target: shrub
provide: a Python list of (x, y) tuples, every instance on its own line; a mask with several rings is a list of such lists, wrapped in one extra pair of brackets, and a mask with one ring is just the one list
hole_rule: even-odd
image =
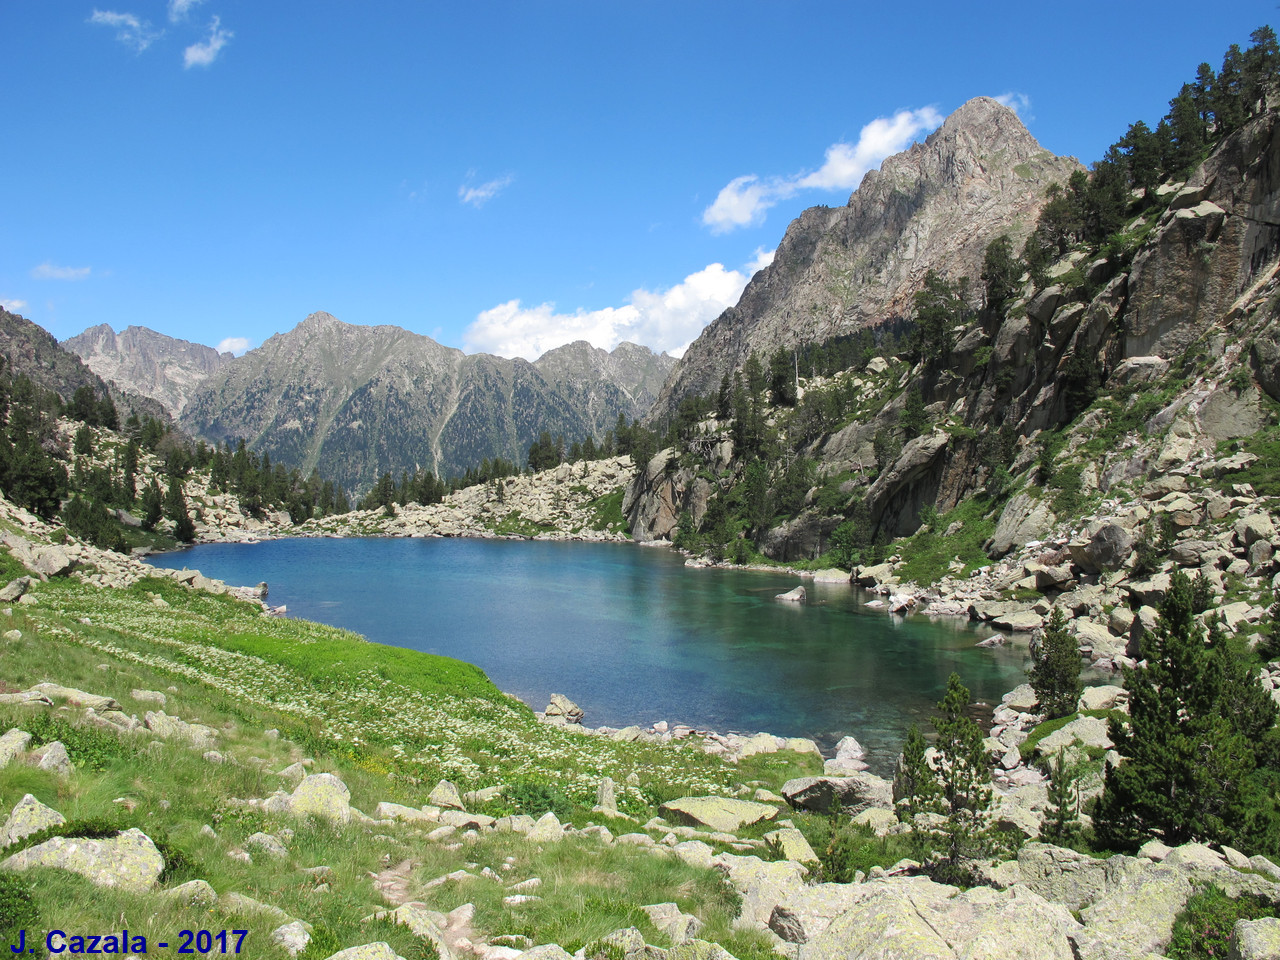
[(18, 943), (18, 932), (25, 929), (34, 933), (40, 922), (40, 914), (32, 894), (30, 879), (20, 874), (10, 873), (0, 873), (0, 937), (6, 945)]
[(551, 811), (563, 820), (570, 812), (571, 806), (564, 792), (557, 786), (543, 782), (526, 780), (514, 782), (503, 791), (503, 798), (519, 813), (535, 817), (539, 817)]
[(62, 717), (45, 713), (32, 715), (24, 721), (24, 727), (32, 734), (34, 742), (40, 745), (61, 741), (66, 748), (70, 759), (77, 768), (95, 772), (103, 772), (115, 760), (131, 757), (137, 754), (132, 745), (109, 731), (85, 726), (75, 726)]
[(1230, 955), (1232, 929), (1237, 920), (1249, 920), (1275, 915), (1276, 905), (1261, 897), (1246, 894), (1233, 900), (1217, 886), (1211, 885), (1192, 897), (1175, 921), (1172, 938), (1167, 953), (1170, 960), (1201, 960), (1205, 958), (1224, 958)]

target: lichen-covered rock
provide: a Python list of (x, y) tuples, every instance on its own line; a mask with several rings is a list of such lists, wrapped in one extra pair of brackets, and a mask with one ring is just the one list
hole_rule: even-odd
[(74, 769), (64, 744), (60, 741), (54, 741), (41, 748), (37, 765), (38, 769), (49, 771), (63, 777), (70, 776)]
[(1234, 946), (1231, 956), (1234, 960), (1274, 960), (1280, 956), (1280, 919), (1269, 917), (1251, 921), (1247, 920), (1237, 921), (1233, 929), (1232, 939)]
[(825, 883), (803, 888), (776, 905), (768, 918), (768, 927), (783, 940), (789, 943), (802, 944), (810, 941), (822, 934), (836, 917), (840, 916), (871, 894), (871, 888), (865, 885), (841, 883)]
[(440, 780), (427, 797), (429, 804), (435, 806), (448, 809), (461, 810), (465, 809), (462, 799), (456, 785), (447, 780)]
[(206, 908), (214, 906), (218, 901), (218, 895), (212, 886), (203, 879), (195, 879), (161, 892), (159, 896), (165, 899), (173, 900), (186, 906)]
[(793, 807), (822, 812), (841, 810), (858, 812), (869, 807), (893, 808), (892, 783), (871, 773), (863, 772), (845, 777), (805, 777), (787, 781), (782, 788), (782, 794)]
[(1074, 937), (1080, 960), (1128, 960), (1151, 953), (1160, 953), (1170, 942), (1174, 920), (1195, 891), (1193, 885), (1178, 868), (1154, 863), (1144, 870), (1131, 872), (1096, 902), (1082, 911), (1086, 927)]
[(764, 834), (764, 840), (776, 844), (784, 859), (804, 863), (813, 863), (818, 861), (818, 857), (802, 833), (794, 827), (786, 827)]
[(562, 694), (555, 693), (550, 696), (549, 704), (543, 714), (548, 717), (562, 717), (566, 723), (581, 723), (585, 712), (574, 702)]
[(673, 944), (678, 945), (690, 940), (701, 930), (703, 923), (697, 917), (683, 913), (674, 902), (642, 906), (640, 909), (646, 913), (656, 928), (670, 937)]
[(536, 946), (525, 951), (521, 955), (521, 960), (573, 960), (573, 956), (556, 943)]
[(281, 925), (271, 932), (270, 937), (271, 942), (278, 945), (287, 952), (290, 956), (294, 956), (306, 949), (311, 939), (311, 934), (307, 924), (296, 920), (289, 923)]
[(51, 867), (77, 873), (99, 886), (117, 887), (136, 893), (147, 892), (152, 888), (165, 866), (163, 858), (149, 837), (136, 828), (130, 828), (114, 838), (93, 839), (58, 837), (16, 853), (0, 863), (0, 869), (23, 870), (33, 867)]
[(562, 824), (553, 812), (548, 812), (538, 819), (526, 835), (526, 839), (532, 842), (554, 842), (564, 839), (564, 829)]
[(692, 939), (680, 943), (666, 953), (666, 960), (737, 960), (731, 954), (718, 944), (700, 940)]
[(112, 697), (88, 693), (84, 691), (54, 683), (46, 682), (31, 686), (31, 690), (42, 694), (55, 701), (64, 701), (69, 705), (90, 708), (100, 711), (121, 709), (120, 704)]
[(433, 815), (421, 809), (386, 801), (382, 801), (376, 807), (374, 813), (376, 819), (395, 820), (407, 822), (420, 821), (434, 822), (438, 815)]
[(283, 923), (291, 922), (294, 918), (290, 917), (285, 911), (275, 906), (237, 892), (232, 892), (224, 894), (220, 899), (220, 906), (224, 912), (245, 915), (264, 915)]
[(350, 791), (343, 781), (333, 774), (321, 773), (306, 776), (302, 779), (289, 797), (288, 809), (293, 814), (300, 817), (312, 815), (340, 823), (347, 823), (351, 820)]
[(1053, 527), (1055, 519), (1046, 498), (1038, 498), (1021, 491), (1011, 498), (1003, 510), (992, 535), (984, 546), (990, 557), (999, 558), (1025, 543), (1043, 538)]
[(215, 744), (217, 737), (217, 731), (204, 724), (186, 722), (177, 717), (169, 716), (162, 710), (153, 712), (147, 712), (144, 717), (144, 725), (157, 736), (167, 740), (174, 739), (185, 742), (197, 749), (207, 750)]
[(1118, 524), (1106, 524), (1087, 541), (1070, 543), (1069, 547), (1073, 561), (1088, 573), (1097, 573), (1119, 569), (1133, 552), (1133, 538), (1129, 531)]
[(251, 850), (256, 850), (278, 859), (288, 858), (288, 850), (277, 836), (261, 832), (257, 832), (246, 838), (243, 845)]
[(820, 935), (801, 946), (797, 955), (799, 960), (923, 960), (955, 960), (956, 954), (942, 937), (937, 934), (908, 897), (884, 893), (858, 903), (832, 921)]
[(66, 819), (57, 811), (43, 804), (31, 794), (27, 794), (14, 806), (1, 831), (6, 843), (11, 843), (48, 828), (66, 823)]
[(803, 887), (803, 878), (809, 872), (803, 865), (789, 861), (766, 861), (754, 856), (739, 856), (731, 854), (719, 854), (712, 859), (712, 865), (726, 874), (729, 880), (742, 896), (740, 919), (748, 923), (762, 926), (766, 924), (775, 905), (793, 895)]
[(445, 939), (443, 931), (449, 926), (450, 921), (448, 917), (417, 902), (410, 902), (401, 905), (394, 910), (379, 912), (366, 919), (382, 919), (406, 926), (414, 935), (428, 942), (435, 948), (440, 960), (453, 960), (455, 954)]
[(715, 796), (678, 798), (661, 805), (660, 810), (663, 816), (674, 822), (707, 827), (720, 832), (731, 833), (745, 826), (776, 817), (778, 808), (756, 802)]
[(1067, 748), (1076, 743), (1080, 743), (1087, 747), (1109, 749), (1114, 745), (1108, 736), (1108, 723), (1097, 717), (1083, 716), (1074, 720), (1040, 740), (1036, 747), (1036, 752), (1042, 756), (1051, 757), (1057, 754), (1058, 750)]
[(33, 737), (29, 733), (13, 728), (8, 731), (0, 737), (0, 769), (4, 768), (15, 758), (24, 751)]
[(1106, 889), (1108, 872), (1106, 862), (1066, 848), (1032, 842), (1023, 845), (1018, 854), (1018, 865), (1022, 884), (1047, 900), (1064, 905), (1071, 909), (1077, 910), (1099, 898)]
[(385, 942), (380, 941), (373, 943), (350, 947), (329, 956), (326, 960), (406, 960), (399, 955)]
[(0, 589), (0, 602), (9, 603), (18, 600), (29, 588), (32, 581), (30, 577), (26, 576), (22, 576), (11, 581), (2, 589)]

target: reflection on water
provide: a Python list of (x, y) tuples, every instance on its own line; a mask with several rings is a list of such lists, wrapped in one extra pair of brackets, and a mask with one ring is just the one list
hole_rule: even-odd
[(672, 551), (627, 545), (436, 539), (306, 539), (203, 546), (152, 558), (157, 566), (194, 568), (231, 583), (269, 582), (271, 604), (286, 604), (290, 614), (357, 631), (372, 640), (455, 657), (480, 665), (497, 684), (540, 710), (553, 692), (564, 693), (585, 708), (587, 724), (620, 726), (666, 719), (721, 730), (813, 737), (828, 746), (845, 733), (858, 737), (880, 771), (895, 756), (910, 721), (925, 723), (954, 669), (979, 699), (992, 701), (1024, 678), (1025, 647), (977, 649), (978, 635), (966, 622), (903, 618), (865, 609), (861, 592), (841, 584), (807, 584), (807, 604), (781, 603), (772, 598), (800, 582), (792, 575), (688, 568)]

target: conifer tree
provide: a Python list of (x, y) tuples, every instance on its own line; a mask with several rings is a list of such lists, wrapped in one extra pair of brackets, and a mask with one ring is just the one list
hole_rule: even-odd
[(184, 542), (192, 542), (195, 537), (194, 523), (189, 516), (180, 478), (174, 477), (170, 482), (164, 503), (165, 515), (174, 525), (174, 537), (178, 540)]
[(1250, 808), (1250, 777), (1273, 744), (1276, 707), (1241, 659), (1232, 654), (1215, 629), (1208, 636), (1194, 613), (1191, 581), (1180, 571), (1174, 573), (1155, 628), (1142, 639), (1147, 669), (1125, 671), (1125, 686), (1131, 691), (1129, 722), (1111, 721), (1110, 735), (1124, 763), (1107, 769), (1105, 789), (1094, 820), (1101, 844), (1114, 849), (1134, 849), (1152, 834), (1171, 846), (1193, 840), (1232, 843), (1270, 813)]
[(1065, 716), (1074, 712), (1082, 690), (1080, 676), (1082, 664), (1076, 639), (1067, 632), (1065, 616), (1061, 608), (1055, 607), (1052, 611), (1031, 671), (1029, 681), (1038, 698), (1038, 705), (1049, 719)]
[(1047, 788), (1049, 803), (1048, 815), (1042, 828), (1042, 835), (1047, 836), (1060, 843), (1070, 839), (1079, 829), (1079, 797), (1078, 772), (1065, 758), (1065, 748), (1059, 748), (1050, 771), (1051, 778)]
[(903, 747), (902, 758), (895, 783), (896, 793), (900, 798), (898, 812), (901, 819), (910, 819), (916, 814), (931, 809), (936, 792), (936, 780), (926, 758), (927, 743), (917, 724), (912, 723)]
[(992, 799), (990, 762), (984, 745), (984, 735), (977, 723), (965, 713), (971, 704), (970, 692), (954, 672), (949, 678), (946, 692), (939, 706), (940, 716), (933, 721), (936, 730), (937, 772), (942, 813), (947, 817), (946, 846), (943, 856), (943, 879), (963, 874), (963, 861), (982, 855), (985, 850), (988, 831), (983, 819)]
[(163, 497), (156, 479), (153, 475), (150, 483), (144, 490), (141, 498), (142, 514), (142, 528), (152, 531), (163, 515)]

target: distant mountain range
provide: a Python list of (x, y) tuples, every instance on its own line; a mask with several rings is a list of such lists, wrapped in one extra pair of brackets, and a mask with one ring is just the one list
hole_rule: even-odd
[(108, 324), (101, 324), (61, 343), (64, 348), (79, 356), (98, 376), (122, 389), (158, 400), (175, 419), (184, 407), (199, 384), (222, 365), (234, 359), (232, 353), (220, 353), (211, 347), (169, 337), (145, 327), (130, 326), (117, 335)]
[(353, 491), (368, 488), (381, 474), (428, 469), (448, 477), (496, 456), (522, 463), (530, 445), (544, 429), (571, 442), (604, 435), (621, 414), (630, 420), (648, 413), (675, 360), (627, 342), (610, 353), (580, 341), (549, 351), (533, 363), (481, 354), (468, 355), (396, 326), (351, 326), (321, 311), (239, 358), (134, 326), (116, 336), (107, 326), (94, 327), (63, 343), (101, 376), (126, 389), (155, 398), (167, 407), (189, 433), (213, 442), (244, 440), (274, 460), (337, 481)]

